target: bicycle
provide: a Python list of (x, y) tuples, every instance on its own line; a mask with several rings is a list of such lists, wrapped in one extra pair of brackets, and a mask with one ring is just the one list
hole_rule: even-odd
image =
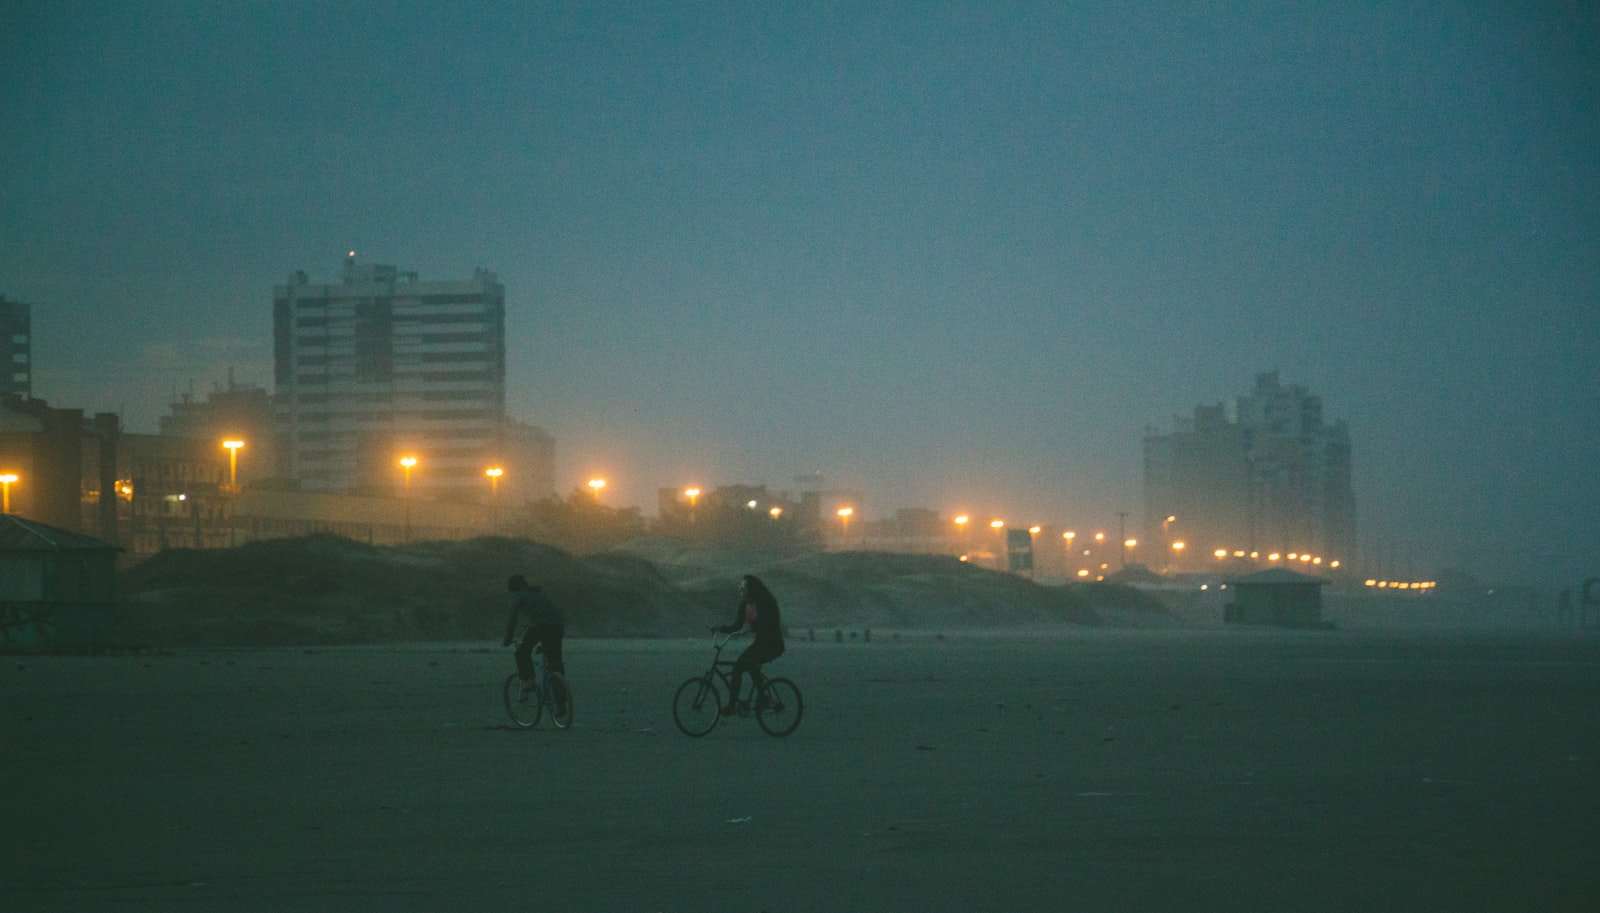
[[(719, 637), (713, 634), (714, 655), (711, 667), (705, 673), (689, 678), (678, 687), (673, 700), (673, 718), (679, 730), (692, 737), (701, 737), (710, 732), (720, 720), (723, 694), (731, 691), (731, 668), (735, 661), (720, 659), (722, 650), (736, 634)], [(772, 737), (787, 736), (797, 729), (803, 714), (803, 702), (800, 689), (786, 677), (769, 678), (758, 668), (752, 672), (751, 698), (739, 699), (735, 705), (739, 716), (748, 717), (753, 712), (762, 730)]]
[(549, 707), (551, 720), (558, 729), (565, 730), (571, 728), (574, 710), (572, 690), (561, 673), (548, 670), (541, 646), (533, 653), (535, 689), (522, 690), (520, 673), (512, 671), (503, 684), (503, 700), (507, 713), (518, 727), (526, 729), (535, 727), (541, 719), (545, 709)]

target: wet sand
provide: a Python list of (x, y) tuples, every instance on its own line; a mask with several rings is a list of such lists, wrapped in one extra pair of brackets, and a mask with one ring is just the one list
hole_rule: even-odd
[(674, 687), (709, 661), (708, 642), (568, 641), (568, 664), (580, 701), (574, 730), (511, 730), (498, 703), (510, 651), (463, 644), (327, 650), (187, 651), (141, 658), (4, 657), (0, 670), (1, 908), (14, 911), (179, 910), (963, 911), (980, 910), (1600, 910), (1600, 638), (1212, 630), (1071, 631), (1048, 637), (981, 636), (793, 644), (770, 671), (794, 678), (807, 699), (801, 728), (788, 739), (767, 738), (750, 719), (736, 719), (698, 740), (677, 733), (668, 707)]

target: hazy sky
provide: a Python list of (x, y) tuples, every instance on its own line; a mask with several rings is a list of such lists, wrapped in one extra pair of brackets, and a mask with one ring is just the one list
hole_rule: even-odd
[(34, 305), (35, 394), (58, 406), (121, 412), (132, 431), (152, 431), (175, 391), (204, 392), (227, 376), (271, 388), (271, 287), (296, 270), (334, 282), (346, 252), (443, 280), (491, 268), (507, 287), (509, 410), (556, 436), (563, 492), (604, 474), (607, 502), (653, 512), (657, 487), (751, 483), (786, 491), (803, 472), (867, 492), (869, 517), (910, 506), (1114, 531), (1117, 511), (1142, 511), (1141, 438), (1194, 408), (1243, 394), (1263, 369), (1307, 387), (1352, 428), (1361, 547), (1428, 574), (1440, 564), (1470, 564), (1490, 578), (1575, 584), (1600, 568), (1600, 13), (1578, 3), (937, 3), (41, 3), (0, 0), (0, 293)]

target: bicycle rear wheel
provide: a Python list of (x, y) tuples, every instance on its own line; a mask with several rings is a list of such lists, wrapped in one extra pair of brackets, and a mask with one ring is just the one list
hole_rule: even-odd
[(722, 696), (712, 675), (708, 673), (685, 680), (678, 688), (673, 701), (673, 715), (675, 723), (682, 732), (692, 737), (701, 737), (717, 725), (722, 704)]
[(531, 728), (537, 725), (542, 714), (542, 704), (536, 691), (522, 691), (520, 675), (514, 672), (505, 681), (503, 688), (503, 701), (508, 714), (516, 725), (521, 728)]
[(791, 681), (785, 678), (775, 678), (767, 681), (765, 688), (758, 692), (756, 710), (757, 722), (765, 732), (774, 737), (784, 737), (796, 730), (803, 716), (803, 700), (798, 687)]
[(561, 673), (551, 672), (545, 677), (551, 703), (551, 720), (558, 729), (566, 730), (572, 726), (574, 708), (572, 690)]

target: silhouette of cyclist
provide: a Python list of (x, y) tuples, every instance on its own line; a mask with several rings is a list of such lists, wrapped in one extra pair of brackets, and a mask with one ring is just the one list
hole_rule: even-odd
[(743, 675), (748, 672), (753, 675), (763, 664), (779, 657), (785, 652), (781, 621), (777, 600), (763, 582), (753, 575), (745, 575), (740, 582), (740, 598), (734, 621), (730, 624), (717, 627), (712, 630), (731, 634), (747, 627), (754, 632), (753, 642), (741, 654), (732, 667), (731, 686), (728, 705), (720, 709), (723, 716), (736, 713)]

